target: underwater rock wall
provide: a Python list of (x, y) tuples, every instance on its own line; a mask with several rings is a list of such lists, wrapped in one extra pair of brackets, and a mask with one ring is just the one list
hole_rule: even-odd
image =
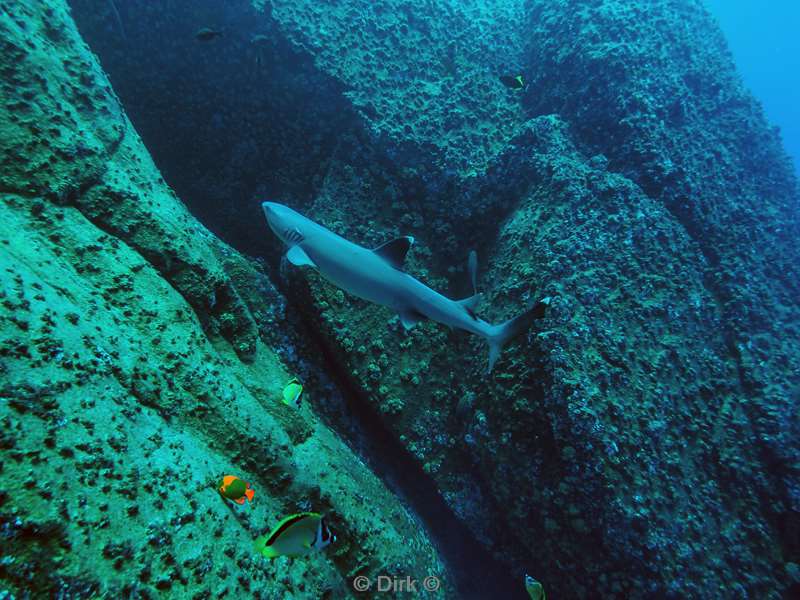
[[(793, 584), (790, 574), (798, 558), (797, 313), (796, 262), (798, 187), (777, 135), (769, 129), (759, 106), (742, 87), (714, 23), (699, 3), (531, 2), (526, 16), (529, 87), (520, 101), (529, 120), (481, 178), (464, 178), (455, 192), (441, 191), (439, 216), (451, 208), (461, 237), (476, 240), (491, 263), (483, 281), (492, 322), (511, 316), (538, 297), (554, 293), (560, 298), (542, 326), (504, 356), (492, 381), (482, 375), (484, 347), (435, 325), (422, 324), (405, 337), (394, 319), (385, 334), (380, 328), (386, 312), (362, 305), (310, 276), (315, 305), (309, 315), (343, 355), (339, 363), (363, 388), (401, 440), (437, 482), (450, 505), (501, 558), (580, 598), (600, 590), (621, 597), (680, 594), (714, 597), (724, 590), (775, 597)], [(453, 263), (453, 231), (426, 217), (426, 200), (387, 196), (380, 202), (364, 170), (352, 165), (330, 172), (311, 213), (343, 235), (369, 244), (410, 232), (421, 240), (412, 252), (409, 271), (454, 297), (469, 295), (460, 265)], [(347, 57), (371, 54), (342, 42), (339, 68), (355, 73)], [(297, 30), (314, 31), (330, 24), (326, 12)], [(318, 65), (333, 62), (333, 42), (317, 53)], [(467, 120), (492, 120), (475, 111)], [(381, 30), (374, 22), (358, 30)]]
[[(309, 315), (344, 354), (340, 364), (364, 389), (411, 452), (434, 477), (453, 508), (499, 556), (583, 598), (599, 588), (626, 597), (680, 592), (712, 597), (736, 581), (738, 593), (775, 594), (793, 584), (787, 570), (798, 558), (797, 327), (797, 184), (776, 134), (769, 128), (757, 103), (742, 87), (717, 28), (699, 3), (531, 2), (525, 19), (529, 86), (520, 100), (527, 117), (557, 113), (514, 126), (519, 133), (482, 177), (461, 179), (457, 192), (441, 186), (439, 216), (451, 209), (461, 237), (478, 241), (491, 263), (483, 281), (492, 322), (510, 316), (545, 293), (560, 296), (541, 332), (508, 352), (492, 382), (481, 376), (483, 344), (448, 332), (435, 325), (421, 325), (405, 338), (395, 320), (383, 334), (384, 311), (368, 307), (311, 278), (316, 305)], [(427, 200), (383, 192), (357, 165), (331, 170), (311, 213), (344, 236), (369, 244), (410, 232), (421, 240), (412, 252), (408, 270), (443, 291), (449, 283), (437, 274), (451, 273), (450, 296), (468, 296), (466, 277), (454, 262), (453, 230), (425, 217)], [(385, 51), (388, 35), (371, 45), (363, 31), (380, 31), (395, 15), (358, 27), (363, 46), (331, 42), (316, 51), (317, 63), (366, 90), (369, 77), (352, 78), (356, 58), (370, 65), (381, 50), (398, 60), (408, 55), (400, 43)], [(312, 13), (311, 22), (296, 25), (309, 44), (331, 21), (328, 12)], [(504, 127), (506, 122), (473, 110), (467, 120)], [(441, 51), (443, 39), (432, 34), (426, 41)], [(371, 15), (354, 3), (342, 12)], [(495, 236), (486, 222), (499, 222)]]
[(440, 173), (429, 176), (441, 178), (445, 172), (469, 177), (483, 172), (493, 157), (502, 151), (524, 118), (521, 105), (497, 81), (497, 73), (515, 72), (523, 61), (524, 2), (517, 0), (447, 0), (435, 3), (421, 3), (414, 0), (367, 2), (356, 0), (325, 4), (309, 0), (281, 0), (266, 2), (259, 0), (253, 4), (269, 6), (271, 16), (288, 39), (314, 56), (315, 65), (347, 86), (345, 94), (377, 135), (386, 139), (399, 163), (412, 162), (417, 169), (433, 168)]
[[(572, 144), (569, 126), (555, 116), (532, 119), (513, 170), (527, 176), (532, 185), (512, 217), (503, 224), (487, 286), (496, 301), (511, 296), (529, 268), (560, 296), (542, 330), (497, 366), (505, 372), (504, 398), (484, 404), (489, 430), (479, 450), (488, 469), (510, 465), (491, 485), (514, 523), (526, 522), (532, 533), (528, 547), (533, 556), (548, 557), (546, 571), (568, 579), (579, 597), (591, 597), (593, 589), (607, 590), (620, 597), (681, 594), (714, 598), (736, 578), (737, 593), (769, 593), (788, 585), (781, 563), (767, 557), (776, 548), (778, 533), (765, 510), (760, 474), (765, 467), (759, 447), (755, 447), (746, 405), (753, 400), (739, 389), (737, 364), (728, 351), (723, 314), (704, 278), (705, 258), (693, 241), (658, 200), (649, 197), (632, 180), (607, 170), (605, 160), (580, 154)], [(746, 575), (739, 571), (740, 560), (747, 564)]]
[[(98, 63), (77, 32), (64, 2), (53, 0), (0, 3), (0, 34), (3, 107), (0, 111), (0, 281), (0, 470), (4, 483), (0, 496), (0, 589), (4, 598), (213, 597), (245, 593), (258, 598), (351, 597), (354, 574), (384, 572), (389, 563), (399, 572), (438, 575), (444, 587), (436, 596), (455, 596), (443, 567), (419, 523), (306, 405), (294, 412), (278, 400), (289, 375), (278, 354), (285, 303), (258, 267), (215, 238), (195, 220), (165, 184), (120, 105)], [(299, 560), (264, 560), (253, 552), (252, 540), (272, 528), (284, 516), (305, 509), (326, 513), (339, 541), (324, 552)], [(250, 481), (257, 492), (252, 506), (227, 505), (216, 490), (222, 475), (231, 473)]]
[(782, 588), (769, 582), (769, 576), (785, 580), (781, 562), (796, 563), (800, 550), (800, 475), (798, 471), (800, 420), (797, 409), (800, 362), (797, 321), (800, 315), (798, 277), (800, 225), (796, 176), (775, 129), (769, 126), (757, 101), (744, 89), (722, 36), (701, 2), (628, 3), (604, 1), (571, 4), (581, 10), (566, 10), (543, 1), (531, 2), (530, 86), (524, 102), (533, 115), (556, 111), (569, 122), (587, 152), (608, 160), (608, 170), (618, 171), (637, 183), (648, 196), (659, 201), (693, 242), (704, 287), (720, 318), (706, 325), (703, 339), (719, 338), (725, 345), (715, 351), (730, 373), (722, 377), (695, 364), (682, 375), (683, 386), (699, 385), (699, 396), (691, 401), (709, 413), (715, 404), (723, 409), (710, 442), (709, 464), (719, 464), (716, 479), (730, 489), (726, 509), (744, 530), (733, 548), (751, 546), (761, 560), (772, 552), (781, 556), (772, 567), (757, 562), (746, 570), (754, 581), (763, 567), (765, 590)]
[[(314, 2), (256, 3), (276, 40), (264, 88), (306, 99), (302, 133), (319, 126), (327, 133), (316, 155), (296, 144), (278, 159), (298, 166), (306, 156), (326, 156), (320, 176), (290, 165), (264, 170), (262, 188), (348, 238), (371, 247), (404, 233), (416, 236), (407, 270), (452, 298), (471, 294), (464, 267), (469, 248), (479, 249), (479, 286), (487, 295), (480, 315), (494, 323), (510, 317), (547, 293), (558, 297), (547, 317), (504, 352), (491, 378), (486, 376), (484, 342), (427, 322), (406, 334), (388, 311), (354, 300), (307, 271), (274, 272), (291, 305), (327, 349), (331, 368), (349, 381), (435, 483), (451, 509), (495, 556), (519, 573), (530, 572), (561, 597), (719, 597), (729, 594), (776, 598), (792, 585), (800, 555), (798, 463), (798, 193), (791, 167), (756, 101), (743, 89), (718, 29), (699, 2), (626, 2), (619, 0), (429, 3), (348, 1), (324, 6)], [(100, 56), (122, 85), (131, 69), (150, 97), (170, 93), (171, 79), (148, 81), (146, 65), (124, 60), (119, 49)], [(235, 240), (261, 218), (254, 198), (231, 200), (231, 214), (247, 214), (248, 224), (226, 223), (226, 239)], [(216, 78), (193, 80), (192, 103), (214, 108)], [(496, 76), (518, 67), (531, 84), (522, 92), (506, 90)], [(207, 177), (233, 180), (236, 162), (223, 159)], [(197, 66), (197, 57), (172, 55), (171, 73)], [(186, 140), (208, 121), (182, 114)], [(249, 100), (229, 104), (227, 116), (251, 115)], [(164, 108), (141, 114), (152, 128), (171, 113)], [(279, 248), (264, 226), (263, 253), (274, 258)], [(220, 127), (213, 142), (228, 148), (237, 138)], [(347, 115), (341, 122), (316, 118), (331, 106)], [(166, 155), (165, 172), (179, 172), (181, 156)], [(109, 43), (95, 18), (90, 42)], [(220, 45), (219, 53), (234, 64), (245, 59)], [(275, 185), (293, 175), (304, 184)], [(287, 78), (294, 68), (305, 75), (298, 81)]]
[[(212, 232), (252, 255), (264, 253), (263, 223), (252, 215), (258, 211), (257, 198), (295, 198), (297, 202), (311, 201), (325, 177), (332, 150), (358, 135), (361, 128), (355, 111), (342, 94), (345, 86), (315, 67), (311, 58), (299, 51), (280, 34), (275, 23), (246, 0), (172, 0), (167, 4), (143, 0), (118, 1), (116, 14), (110, 2), (71, 0), (76, 22), (101, 62), (138, 132), (171, 187)], [(221, 36), (206, 43), (195, 38), (201, 28), (220, 30)]]

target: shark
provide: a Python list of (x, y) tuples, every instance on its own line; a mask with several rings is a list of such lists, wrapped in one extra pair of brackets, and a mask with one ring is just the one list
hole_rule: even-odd
[(551, 302), (550, 296), (540, 300), (521, 314), (502, 323), (494, 325), (479, 318), (475, 312), (482, 298), (476, 287), (477, 255), (470, 251), (468, 265), (474, 294), (462, 300), (449, 299), (402, 270), (407, 253), (414, 242), (413, 236), (401, 236), (373, 249), (366, 248), (350, 241), (283, 204), (268, 201), (261, 204), (269, 227), (287, 248), (286, 257), (292, 265), (313, 267), (328, 281), (347, 292), (366, 301), (387, 307), (397, 313), (403, 328), (410, 329), (423, 320), (428, 319), (481, 336), (489, 345), (488, 372), (491, 372), (505, 344), (528, 329), (536, 319), (542, 318)]

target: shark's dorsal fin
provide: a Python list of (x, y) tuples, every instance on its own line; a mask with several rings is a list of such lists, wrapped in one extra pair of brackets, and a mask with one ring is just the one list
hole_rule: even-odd
[(464, 308), (470, 315), (473, 319), (478, 320), (478, 316), (474, 313), (482, 299), (483, 294), (479, 293), (474, 294), (474, 295), (462, 300), (456, 302)]
[(295, 245), (288, 250), (286, 254), (287, 259), (295, 266), (308, 266), (317, 267), (313, 261), (299, 245)]
[(408, 251), (411, 246), (414, 242), (414, 238), (410, 236), (403, 236), (387, 242), (373, 250), (373, 252), (388, 262), (392, 266), (397, 269), (401, 269)]
[(418, 322), (427, 318), (426, 316), (412, 309), (410, 309), (405, 311), (398, 313), (401, 323), (406, 330), (413, 328)]

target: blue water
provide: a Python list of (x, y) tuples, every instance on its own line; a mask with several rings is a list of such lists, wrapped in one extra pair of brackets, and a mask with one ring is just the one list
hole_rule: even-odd
[(794, 161), (796, 171), (800, 174), (800, 0), (706, 0), (706, 4), (719, 21), (731, 48), (738, 68), (747, 86), (763, 104), (769, 121), (780, 127), (785, 146)]

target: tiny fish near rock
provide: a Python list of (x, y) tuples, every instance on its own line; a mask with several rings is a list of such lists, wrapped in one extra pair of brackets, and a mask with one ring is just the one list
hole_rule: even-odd
[(220, 37), (223, 35), (221, 30), (216, 30), (209, 28), (201, 28), (196, 32), (195, 37), (198, 41), (202, 41), (205, 42), (213, 40), (218, 37)]

